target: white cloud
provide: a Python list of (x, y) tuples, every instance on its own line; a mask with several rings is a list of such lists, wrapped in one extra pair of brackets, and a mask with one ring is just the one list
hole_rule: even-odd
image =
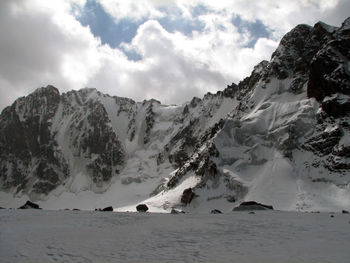
[[(259, 40), (254, 48), (241, 48), (245, 41), (241, 41), (239, 34), (233, 25), (227, 21), (221, 21), (218, 15), (204, 18), (212, 21), (207, 23), (208, 27), (203, 32), (199, 32), (190, 37), (179, 32), (169, 33), (156, 20), (150, 20), (141, 25), (131, 43), (123, 46), (130, 50), (135, 50), (142, 55), (142, 60), (135, 62), (128, 61), (125, 56), (113, 54), (105, 49), (109, 55), (105, 56), (104, 66), (90, 83), (102, 91), (135, 98), (139, 100), (156, 98), (166, 103), (181, 103), (195, 96), (201, 96), (208, 91), (215, 92), (225, 87), (233, 81), (237, 82), (244, 76), (249, 74), (253, 67), (265, 57), (269, 57), (276, 47), (277, 42), (265, 39)], [(219, 25), (224, 30), (216, 30)]]
[[(178, 47), (178, 43), (183, 43), (185, 36), (181, 34), (171, 34), (164, 30), (157, 21), (151, 20), (144, 23), (139, 29), (136, 36), (128, 48), (135, 49), (142, 54), (143, 60), (136, 62), (129, 61), (120, 54), (106, 55), (104, 59), (104, 67), (91, 82), (94, 87), (102, 86), (106, 93), (112, 91), (120, 96), (130, 96), (139, 100), (154, 98), (159, 99), (167, 103), (180, 103), (194, 96), (201, 96), (205, 91), (216, 90), (227, 82), (221, 73), (210, 68), (205, 64), (195, 60)], [(105, 52), (111, 54), (111, 50), (105, 47)], [(122, 62), (117, 64), (115, 61)]]
[[(218, 1), (206, 0), (194, 0), (190, 1), (186, 0), (136, 0), (132, 1), (118, 0), (98, 0), (104, 6), (105, 10), (115, 17), (115, 19), (128, 18), (138, 20), (142, 18), (148, 18), (153, 19), (158, 17), (162, 17), (167, 15), (164, 11), (165, 6), (170, 10), (175, 8), (182, 11), (183, 18), (192, 18), (190, 10), (194, 7), (199, 5), (204, 6), (217, 14), (224, 16), (240, 15), (243, 19), (251, 21), (261, 20), (268, 27), (276, 32), (276, 37), (279, 38), (296, 25), (302, 23), (314, 24), (320, 20), (337, 24), (338, 26), (348, 15), (348, 10), (340, 7), (350, 5), (348, 0), (302, 0), (286, 1), (266, 0), (262, 1), (232, 0), (222, 0)], [(328, 16), (333, 11), (343, 14), (337, 17), (335, 14)]]
[(16, 90), (17, 93), (21, 92), (23, 96), (30, 90), (52, 83), (58, 86), (63, 90), (71, 89), (76, 85), (79, 87), (87, 83), (88, 77), (87, 76), (96, 71), (99, 66), (95, 59), (98, 54), (96, 48), (99, 44), (98, 40), (93, 37), (88, 29), (81, 27), (79, 23), (65, 11), (65, 5), (56, 5), (55, 8), (43, 6), (40, 1), (1, 1), (0, 6), (0, 31), (3, 35), (0, 39), (0, 81), (5, 84), (1, 86), (1, 93), (5, 94), (9, 91)]
[[(117, 20), (124, 18), (145, 22), (141, 25), (131, 43), (123, 44), (124, 48), (139, 52), (143, 59), (131, 62), (121, 50), (102, 45), (100, 40), (93, 36), (89, 28), (81, 26), (71, 12), (71, 3), (84, 7), (86, 0), (1, 0), (0, 5), (0, 109), (9, 104), (17, 97), (25, 95), (36, 88), (50, 84), (57, 86), (62, 92), (72, 89), (79, 89), (86, 86), (94, 87), (111, 95), (125, 96), (140, 100), (153, 97), (167, 103), (181, 103), (193, 96), (201, 96), (208, 91), (214, 92), (223, 88), (232, 82), (237, 82), (247, 76), (256, 64), (263, 59), (269, 59), (283, 34), (299, 23), (313, 24), (319, 20), (338, 25), (346, 18), (350, 3), (346, 0), (308, 0), (282, 1), (266, 0), (262, 1), (230, 0), (213, 1), (209, 0), (148, 0), (127, 1), (123, 0), (99, 0), (105, 10)], [(172, 16), (182, 16), (183, 20), (198, 21), (204, 25), (204, 29), (186, 35), (180, 32), (167, 32), (156, 19), (166, 16), (170, 11)], [(260, 37), (253, 47), (246, 47), (251, 39), (251, 34), (246, 30), (239, 30), (232, 23), (232, 18), (237, 15), (250, 22), (261, 21), (271, 32), (270, 39)], [(209, 10), (194, 18), (191, 10), (199, 5)]]

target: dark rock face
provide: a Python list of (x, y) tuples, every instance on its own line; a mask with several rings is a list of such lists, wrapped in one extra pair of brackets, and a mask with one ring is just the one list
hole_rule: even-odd
[(238, 85), (234, 83), (231, 83), (233, 84), (227, 86), (227, 87), (223, 92), (223, 93), (225, 97), (234, 98), (236, 94), (236, 93), (238, 90)]
[[(216, 149), (214, 144), (208, 143), (206, 148), (202, 151), (198, 151), (194, 158), (187, 159), (187, 163), (181, 167), (170, 179), (167, 184), (167, 187), (171, 188), (175, 187), (180, 180), (187, 172), (191, 170), (195, 172), (199, 176), (203, 177), (203, 179), (206, 177), (212, 177), (212, 178), (216, 176), (218, 172), (216, 168), (216, 164), (211, 161), (210, 158), (212, 156), (218, 157), (218, 152)], [(203, 145), (206, 144), (205, 138), (211, 138), (216, 134), (211, 132), (210, 131), (211, 137), (206, 135), (206, 134), (202, 137), (203, 141)], [(215, 129), (215, 125), (213, 129)]]
[(147, 205), (145, 204), (139, 204), (138, 206), (137, 204), (136, 210), (139, 212), (147, 212), (149, 209)]
[(182, 166), (187, 160), (195, 147), (198, 141), (196, 137), (194, 136), (195, 132), (194, 132), (199, 122), (198, 118), (197, 119), (191, 120), (189, 124), (185, 126), (174, 136), (172, 138), (166, 147), (166, 148), (170, 149), (171, 147), (175, 145), (180, 144), (180, 146), (178, 150), (173, 152), (169, 156), (169, 160), (173, 163), (178, 167)]
[[(318, 52), (311, 62), (309, 75), (308, 90), (308, 97), (315, 97), (318, 101), (322, 102), (325, 97), (337, 93), (350, 95), (350, 72), (349, 74), (348, 64), (350, 60), (350, 56), (348, 51), (350, 48), (350, 35), (349, 28), (350, 20), (349, 18), (343, 23), (342, 27), (330, 34), (330, 40)], [(347, 107), (345, 112), (349, 112)], [(320, 24), (318, 28), (323, 27)]]
[(4, 109), (0, 117), (0, 180), (3, 181), (3, 188), (6, 189), (17, 187), (17, 192), (25, 189), (27, 184), (34, 176), (39, 179), (33, 184), (33, 191), (37, 193), (42, 193), (46, 194), (59, 185), (67, 178), (69, 172), (67, 162), (65, 161), (51, 132), (52, 121), (57, 111), (60, 100), (60, 96), (58, 90), (52, 86), (46, 86), (48, 87), (39, 89), (27, 97), (20, 98), (11, 106)]
[(213, 209), (211, 212), (211, 214), (222, 214), (222, 212), (221, 211), (217, 209)]
[(183, 203), (185, 205), (190, 204), (188, 203), (192, 203), (191, 202), (195, 196), (195, 194), (192, 190), (192, 188), (188, 188), (184, 190), (181, 198), (181, 203)]
[[(323, 157), (323, 159), (320, 163), (313, 163), (313, 167), (323, 166), (329, 170), (334, 172), (339, 171), (345, 171), (350, 169), (350, 164), (348, 160), (350, 156), (350, 147), (341, 143), (341, 139), (343, 135), (343, 133), (347, 131), (347, 127), (344, 127), (340, 124), (328, 130), (327, 129), (315, 134), (315, 135), (307, 140), (302, 146), (303, 149), (313, 152), (316, 156)], [(322, 180), (322, 178), (319, 179)]]
[(273, 210), (273, 206), (269, 205), (265, 205), (260, 203), (258, 203), (254, 201), (249, 201), (245, 202), (242, 202), (239, 206), (234, 208), (233, 211), (242, 211), (259, 210)]
[(341, 95), (338, 93), (339, 94), (328, 97), (322, 101), (322, 108), (327, 115), (337, 118), (339, 118), (347, 116), (350, 112), (350, 96)]
[[(146, 111), (145, 125), (146, 125), (145, 129), (144, 140), (144, 144), (146, 144), (148, 143), (150, 139), (149, 138), (151, 130), (153, 127), (155, 121), (154, 118), (153, 103), (161, 104), (160, 103), (160, 102), (155, 100), (151, 100), (151, 102), (147, 108)], [(146, 103), (145, 101), (144, 104)]]
[(278, 79), (284, 79), (292, 75), (299, 75), (301, 79), (298, 81), (307, 77), (311, 62), (316, 54), (323, 45), (326, 42), (332, 38), (332, 33), (328, 31), (328, 27), (322, 23), (318, 23), (313, 27), (306, 25), (299, 25), (297, 26), (283, 37), (278, 48), (272, 55), (269, 67), (270, 70), (268, 74), (264, 76), (265, 80), (269, 76), (277, 76)]
[(283, 37), (280, 43), (280, 47), (272, 54), (272, 59), (271, 68), (276, 75), (277, 75), (278, 79), (284, 79), (288, 77), (290, 73), (290, 71), (296, 68), (296, 62), (297, 62), (293, 56), (296, 53), (303, 53), (305, 43), (305, 39), (308, 39), (312, 29), (309, 25), (299, 25)]
[(342, 134), (339, 128), (338, 129), (337, 127), (333, 129), (328, 131), (324, 131), (321, 133), (307, 140), (303, 147), (308, 150), (312, 151), (321, 156), (324, 156), (332, 153), (334, 148), (338, 143), (340, 139)]
[[(58, 186), (63, 184), (71, 175), (69, 164), (75, 158), (85, 158), (87, 175), (91, 177), (97, 187), (101, 187), (113, 177), (124, 164), (124, 151), (122, 146), (111, 126), (106, 109), (98, 100), (89, 98), (96, 91), (91, 89), (85, 89), (78, 91), (73, 91), (60, 95), (57, 89), (52, 86), (38, 89), (27, 97), (19, 98), (12, 106), (5, 108), (0, 116), (0, 182), (3, 190), (33, 194), (46, 195)], [(58, 125), (64, 125), (63, 129)]]
[[(92, 160), (87, 165), (87, 169), (91, 176), (94, 182), (98, 187), (102, 186), (104, 182), (108, 182), (116, 172), (113, 168), (116, 166), (119, 167), (123, 166), (124, 162), (124, 152), (120, 142), (117, 137), (112, 128), (105, 108), (98, 100), (87, 100), (87, 96), (94, 91), (88, 90), (82, 90), (77, 92), (75, 91), (65, 94), (63, 100), (67, 102), (66, 109), (67, 119), (73, 111), (73, 118), (77, 120), (77, 123), (72, 123), (69, 130), (71, 135), (70, 140), (75, 155)], [(72, 97), (80, 102), (81, 106), (75, 109), (71, 105)]]
[(40, 209), (39, 205), (28, 200), (25, 204), (18, 208), (21, 209)]

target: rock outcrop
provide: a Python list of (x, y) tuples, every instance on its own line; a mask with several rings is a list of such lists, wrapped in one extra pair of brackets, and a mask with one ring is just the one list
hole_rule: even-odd
[(233, 207), (233, 211), (243, 211), (260, 210), (273, 210), (273, 206), (269, 205), (262, 204), (254, 201), (245, 201), (247, 202), (243, 202), (238, 206), (234, 208)]
[(25, 204), (18, 208), (21, 209), (41, 209), (38, 204), (32, 202), (28, 200)]

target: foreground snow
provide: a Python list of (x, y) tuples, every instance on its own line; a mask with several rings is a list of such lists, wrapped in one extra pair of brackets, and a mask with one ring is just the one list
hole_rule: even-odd
[(350, 216), (346, 214), (335, 214), (332, 218), (329, 213), (312, 214), (306, 213), (278, 212), (258, 212), (251, 214), (244, 212), (233, 212), (222, 215), (200, 214), (162, 214), (112, 213), (73, 211), (0, 210), (0, 248), (1, 262), (348, 262), (350, 255), (349, 245), (350, 227)]

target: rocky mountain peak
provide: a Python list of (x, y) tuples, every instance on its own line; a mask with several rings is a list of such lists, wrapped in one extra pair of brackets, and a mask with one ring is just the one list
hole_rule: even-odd
[(329, 26), (321, 22), (314, 24), (314, 27), (302, 24), (297, 26), (284, 36), (275, 52), (272, 54), (270, 67), (271, 69), (271, 73), (279, 79), (285, 79), (295, 73), (302, 75), (307, 75), (311, 61), (315, 55), (322, 47), (326, 43), (333, 38), (333, 34), (337, 28)]
[(339, 93), (347, 95), (350, 95), (350, 72), (349, 68), (350, 58), (350, 31), (347, 25), (347, 20), (342, 25), (342, 27), (333, 30), (323, 24), (318, 23), (318, 28), (323, 28), (322, 32), (326, 32), (326, 35), (323, 46), (318, 49), (310, 64), (308, 87), (308, 97), (315, 97), (318, 101), (322, 102), (324, 98), (333, 94)]
[(350, 30), (350, 17), (347, 18), (347, 20), (346, 18), (342, 24), (341, 29), (342, 31), (346, 31)]
[[(238, 103), (230, 114), (217, 128), (213, 135), (203, 141), (202, 147), (196, 149), (194, 154), (184, 161), (180, 167), (171, 177), (167, 184), (168, 189), (175, 189), (181, 186), (185, 187), (182, 182), (192, 174), (196, 174), (199, 182), (190, 186), (197, 198), (197, 202), (219, 198), (235, 202), (243, 197), (263, 201), (280, 203), (270, 197), (274, 195), (285, 198), (284, 207), (292, 205), (293, 209), (307, 209), (319, 202), (301, 192), (294, 196), (301, 188), (311, 192), (316, 196), (322, 195), (310, 185), (316, 182), (325, 182), (340, 188), (349, 186), (350, 180), (348, 173), (350, 166), (350, 161), (348, 157), (350, 132), (349, 113), (350, 104), (347, 89), (349, 85), (347, 72), (349, 46), (347, 41), (348, 35), (343, 33), (343, 29), (330, 26), (320, 22), (313, 27), (306, 25), (299, 25), (283, 37), (278, 48), (273, 54), (270, 62), (264, 61), (255, 67), (251, 74), (237, 85), (233, 84), (227, 87), (224, 91), (231, 91)], [(295, 184), (294, 177), (301, 181)], [(217, 187), (221, 189), (220, 194), (216, 192)], [(285, 194), (278, 195), (279, 190)], [(315, 102), (313, 98), (317, 99), (320, 103)]]
[(45, 87), (41, 87), (35, 90), (31, 95), (44, 96), (56, 95), (60, 95), (60, 93), (58, 89), (52, 85), (48, 85)]

